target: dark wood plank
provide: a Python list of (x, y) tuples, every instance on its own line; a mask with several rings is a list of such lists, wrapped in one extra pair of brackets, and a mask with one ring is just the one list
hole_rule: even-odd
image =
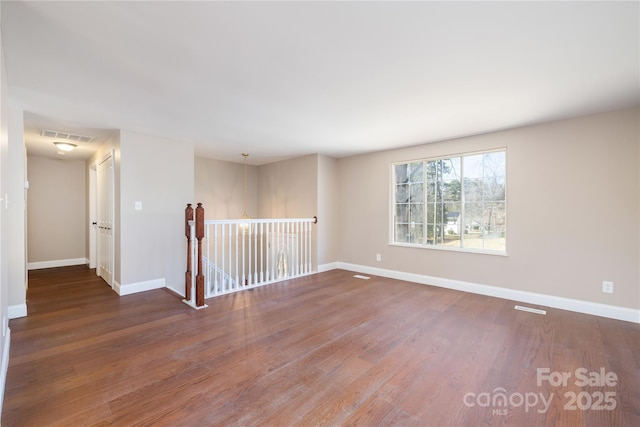
[[(377, 277), (366, 280), (354, 278), (352, 272), (336, 270), (208, 300), (209, 308), (195, 312), (166, 289), (119, 297), (85, 266), (31, 271), (27, 318), (10, 320), (12, 343), (2, 417), (3, 426), (95, 425), (140, 426), (156, 425), (177, 426), (401, 425), (405, 426), (474, 425), (502, 426), (519, 425), (631, 426), (640, 424), (640, 325), (550, 309), (546, 316), (514, 311), (514, 302)], [(508, 395), (534, 393), (555, 396), (547, 412), (539, 412), (536, 408), (483, 406), (465, 404), (465, 394), (491, 393), (502, 388)], [(574, 378), (565, 385), (537, 384), (537, 368), (547, 368), (555, 372), (573, 372), (579, 368), (616, 372), (619, 380), (614, 387), (577, 386)], [(565, 393), (615, 392), (617, 407), (613, 410), (567, 410)]]

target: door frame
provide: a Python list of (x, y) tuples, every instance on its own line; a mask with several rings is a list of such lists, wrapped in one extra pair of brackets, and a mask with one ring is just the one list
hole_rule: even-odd
[(97, 242), (97, 199), (98, 195), (97, 180), (97, 169), (98, 161), (89, 166), (89, 243), (89, 268), (97, 268), (97, 255), (98, 251)]

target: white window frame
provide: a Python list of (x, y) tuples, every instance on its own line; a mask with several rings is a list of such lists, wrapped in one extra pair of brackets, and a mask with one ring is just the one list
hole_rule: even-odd
[[(476, 253), (492, 255), (507, 256), (508, 238), (508, 232), (505, 237), (505, 246), (504, 250), (481, 248), (446, 246), (434, 243), (430, 244), (426, 243), (426, 230), (424, 232), (424, 243), (395, 242), (396, 224), (396, 165), (399, 165), (411, 163), (435, 161), (444, 159), (461, 158), (461, 168), (460, 179), (462, 187), (461, 191), (462, 195), (461, 206), (464, 206), (464, 180), (463, 159), (464, 157), (497, 152), (503, 152), (505, 157), (505, 197), (504, 201), (505, 207), (505, 232), (507, 231), (508, 215), (508, 188), (507, 165), (508, 159), (506, 146), (498, 148), (479, 151), (466, 152), (432, 157), (428, 157), (402, 161), (392, 162), (390, 166), (390, 185), (389, 210), (390, 216), (389, 241), (389, 245), (394, 246), (408, 247), (433, 250)], [(423, 206), (426, 212), (427, 199), (426, 194), (427, 191), (426, 180), (423, 178), (424, 186)], [(461, 235), (461, 241), (464, 242), (464, 237)], [(461, 221), (465, 213), (461, 213)], [(427, 224), (424, 224), (425, 229)]]

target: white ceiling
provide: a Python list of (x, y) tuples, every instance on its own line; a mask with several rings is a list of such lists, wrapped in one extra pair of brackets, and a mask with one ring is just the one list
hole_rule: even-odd
[[(242, 162), (241, 152), (249, 152), (254, 165), (310, 153), (343, 156), (434, 141), (638, 105), (640, 94), (639, 2), (115, 2), (1, 2), (2, 38), (6, 59), (10, 105), (24, 109), (28, 152), (56, 155), (50, 140), (36, 138), (42, 127), (96, 136), (98, 144), (116, 129), (129, 129), (194, 144), (198, 155)], [(76, 155), (86, 157), (93, 147), (83, 145)]]

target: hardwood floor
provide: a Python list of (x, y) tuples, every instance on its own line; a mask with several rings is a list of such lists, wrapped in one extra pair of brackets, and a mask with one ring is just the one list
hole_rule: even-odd
[[(2, 417), (2, 426), (132, 426), (137, 425), (186, 426), (398, 425), (403, 426), (636, 426), (640, 425), (640, 325), (551, 309), (546, 316), (514, 310), (514, 302), (377, 277), (366, 280), (354, 278), (352, 272), (336, 270), (208, 300), (209, 308), (195, 312), (169, 291), (159, 290), (119, 297), (85, 266), (31, 271), (27, 318), (10, 320), (11, 350)], [(618, 376), (608, 384), (594, 383), (601, 368)], [(580, 386), (580, 367), (593, 377), (591, 385)], [(565, 384), (552, 385), (561, 373), (571, 373)], [(538, 381), (538, 370), (546, 368), (551, 380)]]

